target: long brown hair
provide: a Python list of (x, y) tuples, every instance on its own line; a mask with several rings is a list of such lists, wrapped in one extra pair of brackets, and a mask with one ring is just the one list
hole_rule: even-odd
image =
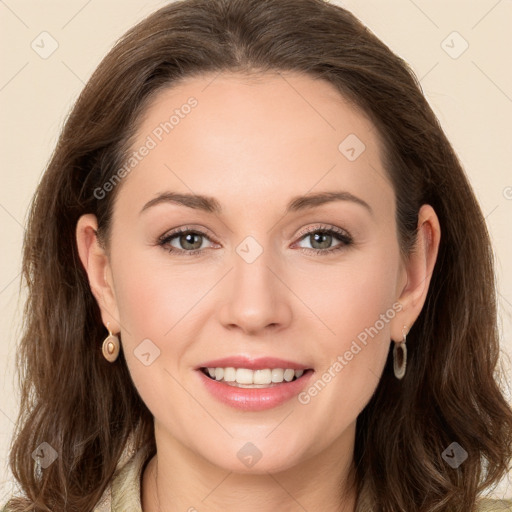
[[(390, 356), (374, 395), (358, 418), (354, 457), (358, 487), (358, 511), (411, 512), (471, 511), (481, 490), (501, 480), (512, 457), (512, 412), (498, 385), (499, 352), (493, 255), (485, 221), (464, 171), (409, 67), (347, 10), (320, 0), (183, 0), (165, 6), (127, 32), (98, 66), (73, 108), (32, 202), (24, 244), (23, 275), (29, 291), (17, 361), (21, 391), (21, 406), (10, 454), (10, 467), (25, 496), (12, 499), (9, 511), (92, 510), (110, 481), (128, 440), (133, 436), (135, 447), (154, 442), (153, 418), (134, 387), (122, 353), (113, 365), (103, 359), (100, 346), (107, 333), (76, 250), (75, 231), (78, 218), (87, 212), (97, 215), (101, 237), (108, 244), (110, 218), (118, 187), (99, 200), (94, 193), (122, 167), (143, 109), (153, 94), (185, 77), (211, 72), (258, 73), (268, 71), (297, 71), (328, 81), (373, 121), (385, 145), (384, 165), (393, 184), (397, 200), (396, 220), (402, 254), (407, 256), (414, 247), (419, 207), (425, 203), (432, 205), (438, 216), (443, 234), (425, 306), (408, 336), (409, 355), (407, 373), (402, 382), (394, 378)], [(32, 452), (45, 441), (59, 454), (51, 466), (36, 472)], [(455, 440), (469, 453), (466, 461), (455, 470), (442, 459), (442, 452)]]

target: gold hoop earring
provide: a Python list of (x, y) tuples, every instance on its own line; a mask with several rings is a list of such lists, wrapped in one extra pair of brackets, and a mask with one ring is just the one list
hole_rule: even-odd
[(114, 335), (110, 330), (109, 326), (109, 322), (107, 322), (107, 327), (109, 334), (103, 342), (102, 347), (102, 353), (106, 360), (112, 363), (116, 360), (119, 354), (120, 348), (120, 344), (118, 336)]
[(407, 361), (406, 334), (407, 327), (405, 325), (402, 331), (403, 337), (403, 341), (395, 343), (393, 350), (393, 366), (395, 377), (400, 380), (404, 377), (406, 371)]

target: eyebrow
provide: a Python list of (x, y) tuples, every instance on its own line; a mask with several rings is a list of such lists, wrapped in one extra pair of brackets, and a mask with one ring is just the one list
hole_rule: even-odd
[[(359, 205), (363, 207), (373, 216), (373, 211), (369, 204), (360, 198), (346, 191), (335, 191), (333, 192), (322, 192), (293, 197), (286, 207), (286, 213), (301, 211), (337, 201), (348, 201)], [(203, 195), (168, 192), (164, 192), (147, 202), (143, 207), (140, 213), (154, 206), (164, 203), (171, 203), (203, 211), (220, 215), (222, 212), (221, 204), (213, 197)]]

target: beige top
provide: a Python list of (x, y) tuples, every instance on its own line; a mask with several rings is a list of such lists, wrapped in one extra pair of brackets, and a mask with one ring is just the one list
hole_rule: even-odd
[[(141, 501), (141, 486), (142, 470), (149, 456), (148, 449), (149, 445), (146, 445), (128, 458), (126, 463), (119, 468), (117, 474), (114, 475), (111, 485), (104, 494), (100, 502), (93, 512), (142, 512)], [(512, 512), (512, 500), (504, 500), (482, 499), (476, 512)]]
[(125, 463), (118, 464), (118, 468), (112, 479), (111, 485), (107, 488), (100, 501), (93, 512), (142, 512), (141, 499), (141, 490), (142, 470), (149, 457), (149, 449), (150, 445), (146, 444), (135, 453), (128, 457)]

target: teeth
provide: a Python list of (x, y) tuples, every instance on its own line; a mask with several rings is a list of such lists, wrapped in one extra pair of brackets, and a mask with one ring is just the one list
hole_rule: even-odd
[(297, 379), (303, 375), (304, 370), (284, 369), (277, 368), (269, 369), (262, 369), (254, 370), (243, 368), (236, 368), (230, 367), (224, 368), (218, 367), (216, 368), (207, 368), (207, 373), (212, 379), (229, 383), (234, 383), (231, 385), (241, 385), (241, 387), (264, 387), (267, 385), (282, 383), (283, 381), (290, 382), (295, 378)]
[(271, 378), (273, 383), (278, 383), (283, 381), (284, 377), (284, 370), (282, 369), (272, 369), (271, 372)]
[(294, 370), (292, 369), (286, 369), (284, 372), (284, 380), (287, 380), (285, 381), (290, 382), (294, 377)]
[(270, 384), (272, 381), (272, 373), (270, 369), (263, 369), (261, 370), (255, 370), (253, 373), (253, 383), (256, 384)]
[(224, 381), (227, 382), (234, 382), (236, 377), (236, 372), (235, 368), (225, 368), (224, 371)]
[(239, 383), (240, 384), (254, 384), (253, 376), (254, 372), (250, 369), (238, 368), (237, 370), (236, 368), (236, 373), (235, 382)]

